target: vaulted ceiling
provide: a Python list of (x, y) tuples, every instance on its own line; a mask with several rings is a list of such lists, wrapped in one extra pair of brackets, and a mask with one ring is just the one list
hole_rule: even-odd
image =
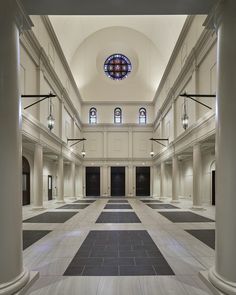
[[(158, 86), (187, 16), (49, 16), (52, 24), (73, 74), (82, 97), (83, 101), (138, 101), (149, 102), (153, 100)], [(121, 81), (114, 81), (106, 76), (103, 69), (106, 58), (113, 53), (121, 53), (127, 56), (130, 60), (132, 64), (132, 72), (127, 78)]]

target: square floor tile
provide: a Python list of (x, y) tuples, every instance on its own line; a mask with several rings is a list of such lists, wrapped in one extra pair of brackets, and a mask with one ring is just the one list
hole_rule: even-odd
[(200, 229), (202, 230), (186, 230), (186, 231), (199, 240), (208, 246), (213, 249), (215, 249), (215, 230), (211, 229), (210, 230), (204, 229)]
[(189, 211), (183, 211), (179, 212), (157, 212), (162, 215), (171, 221), (175, 223), (181, 223), (188, 222), (186, 223), (199, 222), (214, 222), (214, 220), (207, 218)]
[[(83, 243), (71, 262), (64, 274), (65, 276), (69, 275), (86, 276), (116, 276), (157, 275), (175, 275), (159, 249), (158, 248), (146, 230), (130, 230), (128, 231), (90, 231)], [(107, 250), (111, 247), (113, 247), (113, 251)], [(128, 250), (127, 250), (123, 247), (128, 247)], [(101, 249), (98, 245), (102, 245)]]
[(115, 204), (122, 203), (128, 203), (128, 200), (109, 200), (108, 203), (117, 203)]
[(128, 204), (108, 204), (103, 208), (106, 209), (132, 209), (132, 207)]
[(39, 240), (45, 236), (52, 231), (44, 230), (24, 230), (23, 233), (23, 250), (24, 250)]
[(131, 212), (102, 212), (98, 218), (96, 222), (97, 223), (142, 223), (136, 214), (137, 213)]
[(40, 214), (31, 218), (24, 220), (23, 223), (64, 223), (75, 215), (79, 213), (75, 212), (46, 212), (41, 214)]
[(56, 209), (84, 209), (88, 207), (90, 205), (88, 204), (69, 204), (62, 206)]
[(148, 206), (153, 209), (181, 209), (177, 207), (170, 204), (145, 204)]

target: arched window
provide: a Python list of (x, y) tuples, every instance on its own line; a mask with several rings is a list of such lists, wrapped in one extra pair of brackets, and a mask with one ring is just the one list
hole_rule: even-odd
[(97, 109), (93, 107), (91, 109), (90, 107), (89, 116), (89, 123), (92, 124), (96, 124), (97, 122)]
[(139, 111), (139, 124), (146, 124), (147, 117), (146, 113), (146, 109), (144, 108), (140, 108)]
[(121, 108), (118, 108), (118, 107), (114, 109), (114, 123), (117, 124), (121, 124), (122, 122), (122, 112)]

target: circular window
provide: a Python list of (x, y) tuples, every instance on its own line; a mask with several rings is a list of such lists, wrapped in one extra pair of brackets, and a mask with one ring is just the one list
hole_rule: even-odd
[(132, 68), (132, 66), (130, 60), (125, 56), (121, 54), (113, 54), (107, 58), (104, 64), (104, 70), (107, 76), (112, 79), (115, 80), (121, 80), (127, 77), (130, 72), (131, 72)]

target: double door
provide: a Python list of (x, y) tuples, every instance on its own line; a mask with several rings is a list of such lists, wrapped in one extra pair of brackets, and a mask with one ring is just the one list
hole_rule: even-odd
[(121, 197), (125, 196), (125, 167), (111, 167), (111, 196), (114, 197)]

